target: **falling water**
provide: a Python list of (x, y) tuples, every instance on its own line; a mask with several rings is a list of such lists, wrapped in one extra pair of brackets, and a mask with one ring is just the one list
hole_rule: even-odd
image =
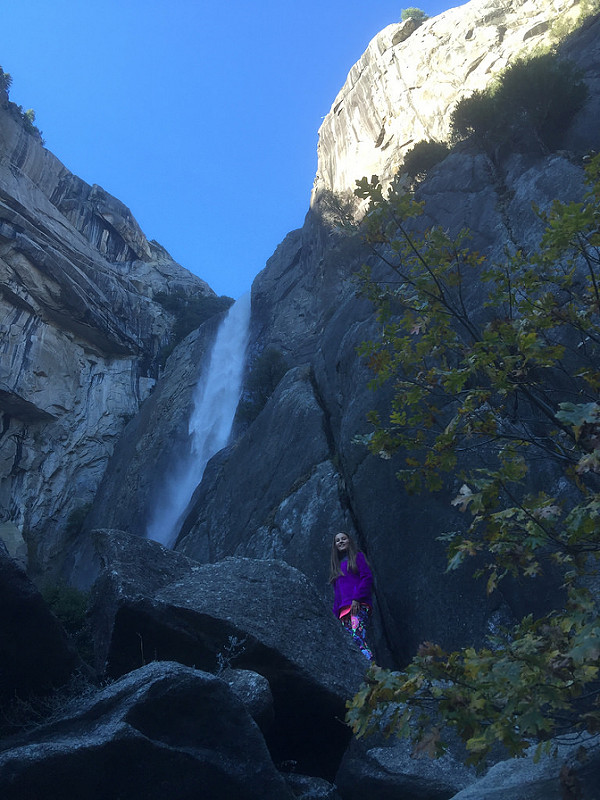
[(250, 295), (248, 292), (232, 306), (219, 327), (211, 353), (207, 369), (203, 371), (194, 394), (194, 405), (189, 424), (189, 432), (191, 439), (191, 451), (185, 462), (179, 464), (167, 485), (164, 495), (159, 499), (152, 518), (148, 526), (146, 536), (169, 547), (174, 544), (193, 493), (200, 482), (209, 459), (227, 444), (241, 392), (250, 317)]

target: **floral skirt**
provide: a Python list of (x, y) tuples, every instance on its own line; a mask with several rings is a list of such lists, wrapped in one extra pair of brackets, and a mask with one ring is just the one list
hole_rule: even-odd
[(358, 615), (354, 615), (349, 613), (339, 619), (343, 625), (351, 634), (355, 642), (364, 656), (370, 661), (374, 660), (372, 652), (366, 642), (366, 625), (370, 616), (370, 610), (366, 605), (361, 605)]

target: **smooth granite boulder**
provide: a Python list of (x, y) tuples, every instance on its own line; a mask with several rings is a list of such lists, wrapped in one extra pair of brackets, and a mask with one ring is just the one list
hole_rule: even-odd
[(534, 800), (593, 800), (597, 797), (600, 784), (600, 737), (596, 735), (569, 734), (556, 741), (552, 753), (535, 759), (535, 745), (525, 757), (502, 761), (491, 767), (484, 777), (453, 796), (452, 800)]
[(20, 737), (0, 743), (0, 794), (4, 800), (63, 800), (67, 798), (142, 800), (182, 800), (238, 798), (242, 800), (290, 800), (293, 796), (273, 764), (261, 734), (241, 702), (223, 681), (212, 675), (174, 663), (156, 662), (139, 669), (91, 696), (73, 699), (56, 720)]
[(450, 752), (435, 760), (426, 755), (414, 757), (412, 744), (405, 740), (376, 736), (353, 741), (347, 750), (336, 777), (336, 785), (344, 800), (419, 800), (449, 800), (458, 790), (468, 786), (476, 780), (475, 770), (465, 766), (463, 762)]

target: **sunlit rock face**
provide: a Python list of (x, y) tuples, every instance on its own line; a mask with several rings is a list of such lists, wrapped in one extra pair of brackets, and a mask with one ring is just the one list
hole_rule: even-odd
[(450, 130), (450, 115), (458, 100), (486, 87), (494, 77), (513, 60), (557, 41), (557, 23), (579, 15), (580, 4), (575, 0), (516, 0), (507, 4), (495, 0), (473, 0), (465, 5), (453, 8), (415, 28), (412, 20), (389, 25), (374, 38), (363, 55), (350, 71), (345, 84), (337, 96), (319, 131), (318, 166), (312, 198), (324, 189), (339, 193), (354, 189), (356, 179), (374, 174), (388, 180), (396, 173), (407, 151), (421, 140), (447, 141)]
[(43, 146), (39, 136), (26, 130), (17, 111), (2, 92), (0, 103), (0, 522), (10, 521), (30, 544), (30, 554), (42, 564), (62, 547), (66, 533), (74, 530), (72, 512), (79, 512), (92, 500), (115, 443), (158, 377), (160, 349), (170, 341), (174, 318), (152, 299), (157, 293), (214, 294), (206, 284), (175, 263), (161, 246), (147, 240), (128, 208), (98, 186), (90, 186), (75, 176)]

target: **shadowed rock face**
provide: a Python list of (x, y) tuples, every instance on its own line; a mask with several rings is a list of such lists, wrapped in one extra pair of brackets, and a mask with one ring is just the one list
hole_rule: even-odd
[[(451, 751), (436, 759), (428, 757), (412, 757), (413, 746), (409, 742), (392, 737), (388, 739), (378, 735), (359, 740), (354, 739), (346, 752), (336, 778), (336, 784), (344, 800), (361, 800), (365, 797), (375, 797), (379, 800), (394, 800), (399, 797), (408, 800), (447, 800), (476, 780), (476, 770), (465, 766)], [(465, 759), (464, 747), (459, 754)]]
[(70, 676), (81, 664), (79, 657), (69, 642), (63, 628), (45, 604), (40, 593), (29, 579), (24, 571), (8, 554), (4, 545), (0, 542), (0, 650), (0, 706), (17, 698), (25, 701), (32, 695), (45, 694), (66, 684)]
[(533, 746), (525, 757), (503, 761), (491, 767), (484, 777), (456, 794), (453, 800), (530, 800), (563, 800), (569, 796), (583, 798), (595, 796), (600, 780), (600, 738), (596, 735), (578, 735), (559, 737), (551, 754), (536, 759)]
[(141, 668), (88, 699), (79, 699), (63, 712), (60, 721), (45, 726), (34, 733), (0, 745), (0, 792), (6, 800), (42, 798), (57, 800), (67, 797), (83, 797), (95, 800), (110, 798), (191, 800), (200, 796), (214, 800), (231, 797), (246, 800), (285, 800), (293, 796), (273, 764), (259, 730), (242, 704), (223, 681), (211, 675), (175, 663), (161, 662)]

